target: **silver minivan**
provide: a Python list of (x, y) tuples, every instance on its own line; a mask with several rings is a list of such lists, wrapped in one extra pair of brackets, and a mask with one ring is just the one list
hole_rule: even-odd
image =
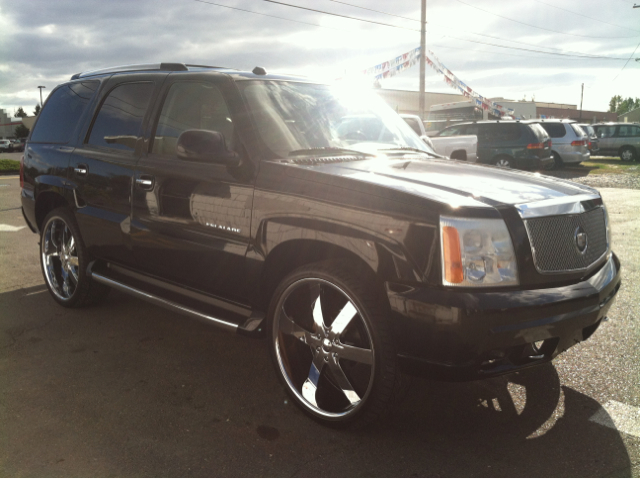
[(590, 154), (588, 146), (589, 142), (589, 138), (586, 132), (580, 127), (576, 121), (563, 119), (539, 119), (537, 120), (532, 120), (526, 123), (538, 123), (545, 129), (551, 138), (552, 142), (552, 154), (556, 168), (561, 168), (567, 164), (576, 164), (589, 160)]
[(598, 137), (600, 150), (600, 154), (605, 155), (618, 156), (624, 161), (637, 161), (640, 157), (640, 125), (627, 123), (607, 123), (593, 125)]

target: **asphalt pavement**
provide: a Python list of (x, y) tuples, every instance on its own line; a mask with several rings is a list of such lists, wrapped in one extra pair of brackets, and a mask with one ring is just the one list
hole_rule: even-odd
[(623, 264), (623, 285), (606, 321), (592, 337), (545, 366), (494, 379), (462, 383), (446, 383), (416, 379), (394, 415), (365, 432), (339, 432), (316, 424), (291, 404), (272, 369), (266, 342), (233, 335), (114, 291), (101, 307), (67, 311), (55, 303), (45, 288), (38, 260), (38, 237), (26, 227), (20, 210), (18, 178), (0, 176), (0, 476), (394, 476), (505, 476), (640, 477), (640, 247), (639, 190), (602, 189), (613, 226), (613, 245)]

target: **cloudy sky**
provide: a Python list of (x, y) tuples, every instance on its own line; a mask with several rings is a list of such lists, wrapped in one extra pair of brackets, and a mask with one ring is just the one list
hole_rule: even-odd
[[(340, 17), (261, 0), (159, 0), (0, 0), (0, 107), (12, 112), (21, 105), (30, 115), (39, 99), (38, 85), (46, 85), (45, 94), (76, 72), (125, 64), (167, 61), (251, 69), (257, 65), (276, 71), (328, 78), (341, 77), (345, 71), (360, 71), (419, 46), (420, 0), (281, 0), (288, 4), (354, 18)], [(583, 109), (606, 110), (612, 95), (640, 97), (640, 32), (640, 8), (633, 9), (634, 0), (427, 0), (428, 46), (453, 73), (483, 96), (520, 99), (534, 95), (537, 101), (579, 104), (581, 83), (585, 84)], [(418, 66), (382, 82), (382, 88), (419, 90)], [(426, 91), (453, 93), (438, 74), (428, 68)]]

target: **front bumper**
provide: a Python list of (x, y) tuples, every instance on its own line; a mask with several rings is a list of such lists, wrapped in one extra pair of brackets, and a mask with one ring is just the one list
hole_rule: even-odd
[[(567, 286), (547, 289), (495, 292), (458, 291), (443, 288), (413, 287), (390, 282), (386, 284), (391, 307), (400, 363), (407, 372), (447, 380), (471, 380), (501, 375), (549, 361), (562, 352), (593, 334), (607, 313), (621, 284), (620, 263), (613, 253), (603, 267), (585, 281)], [(545, 340), (537, 349), (533, 344)]]

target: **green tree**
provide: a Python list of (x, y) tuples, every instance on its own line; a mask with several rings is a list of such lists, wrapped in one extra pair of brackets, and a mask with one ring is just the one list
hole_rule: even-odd
[(24, 118), (28, 116), (27, 114), (21, 106), (20, 106), (15, 113), (15, 117), (17, 117)]
[(640, 107), (640, 98), (631, 98), (623, 99), (620, 95), (616, 95), (611, 98), (609, 105), (609, 112), (614, 112), (620, 114), (622, 114)]
[(41, 107), (40, 104), (37, 104), (34, 110), (34, 115), (37, 116), (38, 116), (39, 112), (41, 111)]
[(21, 124), (17, 126), (16, 126), (14, 130), (14, 133), (16, 138), (24, 138), (28, 136), (30, 131), (27, 127)]

